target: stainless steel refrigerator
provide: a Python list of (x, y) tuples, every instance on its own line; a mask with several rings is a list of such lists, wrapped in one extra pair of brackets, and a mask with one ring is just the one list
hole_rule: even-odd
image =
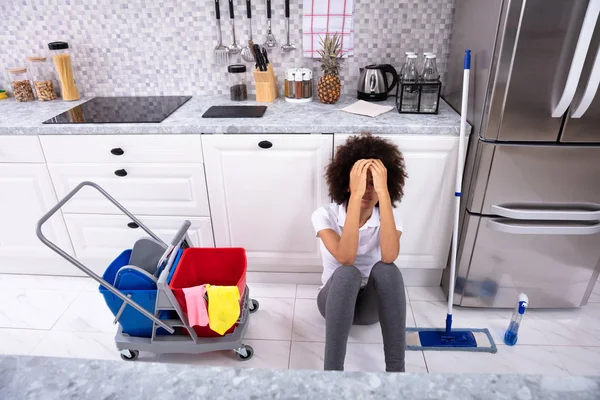
[[(587, 302), (600, 272), (600, 91), (597, 86), (600, 81), (600, 0), (457, 0), (444, 98), (459, 111), (462, 80), (462, 61), (465, 49), (472, 49), (470, 108), (468, 118), (473, 127), (469, 142), (463, 186), (455, 304), (474, 307), (514, 307), (519, 292), (527, 293), (532, 308), (558, 308), (579, 307)], [(446, 270), (443, 286), (447, 289), (448, 275)]]

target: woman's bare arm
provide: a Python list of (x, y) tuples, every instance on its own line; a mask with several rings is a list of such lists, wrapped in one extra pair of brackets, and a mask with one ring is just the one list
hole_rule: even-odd
[(397, 258), (399, 253), (401, 232), (397, 230), (393, 213), (393, 208), (387, 186), (387, 171), (383, 163), (379, 160), (374, 160), (370, 167), (373, 177), (374, 187), (379, 199), (380, 221), (380, 244), (382, 261), (385, 263), (393, 263)]

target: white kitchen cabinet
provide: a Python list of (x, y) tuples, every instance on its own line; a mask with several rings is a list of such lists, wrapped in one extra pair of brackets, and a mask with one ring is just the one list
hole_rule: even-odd
[[(136, 215), (183, 216), (210, 216), (205, 181), (203, 164), (161, 164), (79, 163), (49, 163), (48, 167), (57, 193), (62, 198), (82, 181), (91, 181), (98, 184), (131, 212)], [(64, 213), (122, 214), (119, 210), (93, 188), (85, 187), (64, 207)]]
[[(65, 214), (64, 217), (77, 259), (101, 276), (111, 261), (124, 250), (132, 247), (136, 240), (143, 237), (150, 237), (147, 233), (137, 226), (126, 215)], [(152, 231), (167, 243), (171, 241), (185, 219), (190, 220), (191, 224), (188, 233), (192, 247), (214, 247), (210, 218), (191, 217), (187, 218), (156, 216), (136, 216)]]
[(244, 247), (247, 252), (249, 270), (287, 272), (319, 272), (322, 268), (320, 251), (311, 223), (311, 216), (314, 210), (330, 201), (323, 171), (331, 159), (333, 140), (332, 135), (206, 135), (202, 137), (207, 182), (216, 247)]
[[(397, 144), (404, 156), (408, 177), (404, 189), (404, 196), (394, 213), (402, 218), (404, 228), (401, 241), (400, 255), (395, 263), (401, 268), (422, 269), (442, 269), (446, 267), (452, 232), (454, 190), (459, 138), (452, 136), (388, 135), (379, 135)], [(343, 144), (350, 135), (335, 135), (335, 147)]]
[[(65, 274), (74, 275), (78, 273), (77, 269), (47, 247), (36, 237), (36, 223), (47, 211), (58, 202), (45, 164), (7, 163), (0, 163), (0, 273), (43, 274)], [(72, 248), (61, 212), (59, 211), (43, 225), (43, 232), (46, 237), (68, 253), (73, 254)]]

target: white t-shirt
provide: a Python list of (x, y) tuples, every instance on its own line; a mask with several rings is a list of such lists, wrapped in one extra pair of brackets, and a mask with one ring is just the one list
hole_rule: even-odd
[[(359, 228), (359, 240), (356, 258), (354, 265), (359, 269), (363, 278), (362, 285), (366, 285), (370, 273), (372, 268), (377, 262), (381, 261), (380, 238), (380, 216), (378, 207), (374, 207), (371, 217), (367, 221), (363, 226)], [(317, 235), (321, 230), (332, 229), (341, 236), (346, 217), (346, 206), (331, 203), (316, 210), (312, 215), (312, 222)], [(333, 273), (335, 269), (342, 266), (327, 249), (321, 239), (320, 244), (322, 253), (323, 265), (322, 283), (325, 285)], [(395, 214), (395, 222), (397, 230), (401, 232), (403, 228), (401, 219)]]

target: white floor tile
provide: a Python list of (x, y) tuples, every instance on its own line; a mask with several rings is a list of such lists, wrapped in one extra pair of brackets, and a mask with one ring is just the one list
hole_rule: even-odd
[(316, 299), (320, 288), (322, 286), (318, 285), (298, 285), (297, 287), (296, 298), (301, 299)]
[[(345, 364), (345, 371), (378, 372), (385, 371), (385, 360), (382, 344), (368, 344), (348, 343)], [(316, 342), (293, 342), (290, 360), (290, 369), (309, 370), (323, 370), (325, 344)], [(406, 351), (406, 372), (413, 372), (426, 373), (427, 371), (422, 352)]]
[[(505, 309), (494, 309), (472, 308), (454, 307), (453, 312), (453, 328), (487, 328), (497, 344), (503, 344), (503, 338), (510, 321), (512, 311)], [(411, 303), (417, 327), (444, 327), (447, 313), (447, 302), (435, 302), (413, 301)], [(549, 345), (551, 344), (546, 334), (546, 328), (528, 317), (529, 310), (525, 315), (519, 331), (518, 345)]]
[[(325, 321), (319, 312), (315, 300), (303, 299), (297, 299), (294, 316), (294, 327), (292, 340), (296, 341), (317, 342), (324, 342), (325, 336)], [(362, 343), (383, 343), (380, 324), (375, 324), (370, 326), (353, 326), (350, 332), (349, 342)], [(410, 305), (407, 305), (407, 326), (414, 326), (414, 322)]]
[(82, 291), (75, 299), (53, 327), (53, 330), (57, 330), (81, 332), (115, 333), (118, 326), (113, 324), (114, 317), (104, 300), (104, 297), (98, 292)]
[(514, 346), (498, 346), (498, 354), (457, 351), (424, 351), (425, 357), (429, 373), (509, 373), (555, 375), (569, 375), (558, 355), (551, 346), (537, 346), (518, 345)]
[(286, 341), (275, 341), (247, 340), (243, 342), (254, 349), (254, 355), (250, 360), (244, 361), (239, 361), (234, 351), (224, 351), (207, 353), (194, 355), (190, 354), (161, 354), (156, 357), (158, 362), (213, 366), (239, 367), (254, 368), (287, 369), (289, 360), (290, 348), (290, 342)]
[(259, 310), (250, 316), (250, 322), (248, 330), (245, 337), (249, 339), (264, 340), (280, 340), (287, 341), (291, 341), (295, 299), (279, 298), (255, 298), (260, 302)]
[(50, 329), (65, 311), (78, 294), (78, 291), (60, 290), (28, 289), (10, 288), (2, 288), (0, 291), (0, 327), (9, 328)]
[(91, 279), (82, 277), (69, 277), (51, 276), (29, 275), (22, 275), (0, 274), (0, 288), (27, 289), (65, 290), (81, 290), (88, 285)]
[(296, 284), (284, 284), (262, 283), (249, 283), (250, 293), (253, 298), (257, 297), (268, 298), (295, 298), (296, 292)]
[(555, 346), (554, 349), (570, 374), (575, 375), (600, 375), (600, 347), (588, 347), (566, 346)]
[(407, 287), (408, 297), (409, 301), (446, 301), (446, 297), (441, 287)]
[(585, 306), (577, 309), (561, 310), (528, 310), (524, 319), (524, 324), (528, 323), (543, 331), (551, 345), (566, 346), (600, 346), (600, 303), (589, 303)]
[(29, 355), (44, 336), (47, 331), (40, 330), (18, 329), (8, 329), (2, 328), (0, 331), (0, 354), (19, 355)]
[[(116, 348), (114, 338), (114, 334), (81, 332), (55, 331), (49, 331), (35, 348), (31, 355), (38, 356), (96, 359), (117, 360), (121, 360), (119, 352)], [(144, 361), (154, 361), (156, 356), (152, 353), (141, 352), (137, 362)]]

